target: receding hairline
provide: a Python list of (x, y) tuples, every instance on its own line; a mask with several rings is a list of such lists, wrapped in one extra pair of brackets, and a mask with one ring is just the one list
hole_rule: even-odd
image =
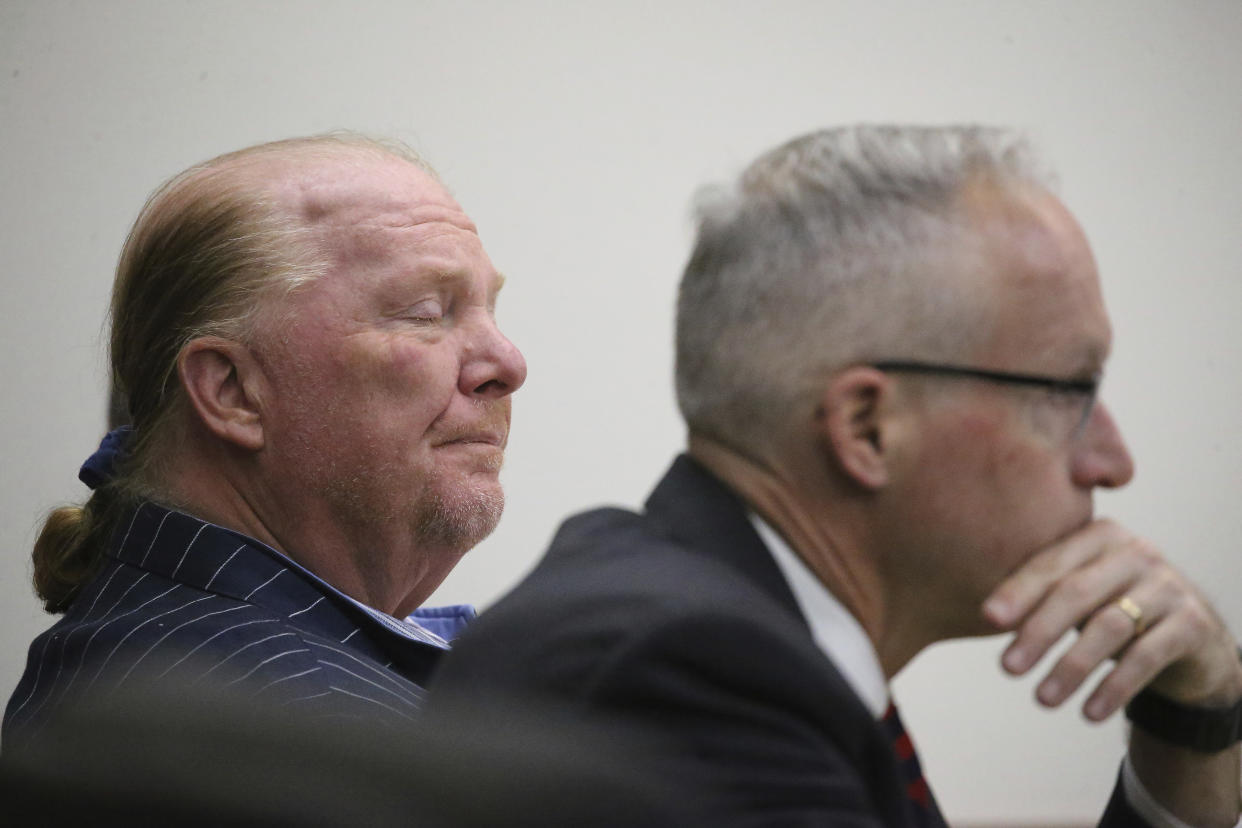
[(373, 163), (407, 164), (445, 194), (448, 203), (459, 207), (434, 169), (412, 149), (400, 143), (353, 133), (332, 132), (309, 137), (286, 139), (257, 145), (217, 156), (191, 168), (174, 182), (174, 189), (193, 191), (200, 186), (211, 187), (213, 181), (235, 188), (249, 195), (256, 207), (265, 206), (309, 225), (331, 208), (330, 201), (308, 198), (311, 183), (317, 176), (322, 180), (324, 170)]
[[(233, 209), (234, 241), (244, 243), (250, 237), (259, 249), (287, 251), (289, 258), (276, 266), (290, 278), (273, 280), (260, 290), (265, 294), (273, 290), (294, 289), (317, 277), (326, 264), (308, 234), (312, 229), (293, 187), (286, 187), (295, 170), (326, 164), (382, 161), (408, 163), (442, 188), (438, 175), (412, 148), (400, 143), (346, 131), (271, 141), (222, 154), (190, 167), (167, 180), (148, 199), (133, 226), (124, 247), (118, 270), (127, 268), (129, 257), (142, 250), (154, 235), (185, 223), (203, 221), (204, 210), (219, 216)], [(252, 312), (233, 320), (256, 319)]]
[(1094, 270), (1095, 263), (1085, 232), (1076, 218), (1055, 192), (1038, 182), (982, 177), (966, 181), (955, 196), (949, 210), (954, 220), (967, 231), (966, 237), (977, 241), (980, 245), (1022, 255), (1027, 266), (1021, 272), (1035, 278), (1060, 274), (1074, 265), (1064, 254), (1070, 249), (1064, 244), (1067, 240), (1092, 258), (1091, 265)]
[[(1058, 195), (1038, 182), (1001, 182), (999, 186), (986, 182), (971, 182), (963, 191), (956, 205), (963, 223), (971, 227), (986, 261), (987, 273), (975, 274), (973, 284), (980, 293), (986, 292), (989, 302), (1006, 303), (1016, 302), (1012, 291), (1077, 291), (1080, 284), (1103, 302), (1097, 263), (1088, 238), (1078, 219)], [(1073, 353), (1061, 356), (1070, 359), (1063, 364), (1066, 372), (1086, 375), (1099, 372), (1109, 353), (1111, 342), (1111, 324), (1104, 312), (1102, 335), (1079, 342)], [(981, 349), (991, 349), (993, 341), (979, 344)], [(1002, 330), (995, 330), (992, 337), (1002, 335)]]
[(318, 156), (324, 158), (347, 156), (397, 159), (411, 164), (439, 180), (433, 168), (414, 150), (402, 142), (348, 131), (334, 131), (309, 136), (275, 140), (224, 153), (202, 162), (191, 169), (223, 169), (234, 165), (271, 158), (278, 159), (292, 159)]

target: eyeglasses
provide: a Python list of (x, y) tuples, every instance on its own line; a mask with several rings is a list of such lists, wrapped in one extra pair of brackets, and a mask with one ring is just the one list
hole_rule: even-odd
[(885, 372), (911, 373), (971, 379), (1016, 386), (1042, 389), (1063, 400), (1081, 404), (1081, 412), (1072, 433), (1075, 437), (1081, 431), (1090, 417), (1097, 395), (1100, 382), (1099, 378), (1070, 380), (1037, 375), (913, 361), (889, 360), (869, 363), (870, 367)]

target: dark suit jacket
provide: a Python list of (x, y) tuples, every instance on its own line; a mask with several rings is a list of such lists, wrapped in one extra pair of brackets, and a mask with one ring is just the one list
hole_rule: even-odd
[(120, 698), (145, 685), (175, 696), (181, 689), (228, 694), (246, 702), (322, 718), (402, 722), (411, 720), (421, 702), (422, 686), (445, 647), (442, 642), (414, 640), (256, 540), (152, 503), (144, 503), (117, 530), (100, 573), (83, 588), (61, 620), (31, 643), (26, 671), (9, 701), (4, 720), (3, 745), (6, 751), (30, 742), (59, 710), (77, 705), (83, 698), (98, 703)]
[[(433, 711), (439, 699), (488, 694), (496, 703), (519, 704), (526, 699), (557, 699), (592, 719), (664, 737), (663, 748), (648, 755), (650, 771), (684, 781), (690, 795), (703, 797), (705, 823), (739, 825), (913, 826), (919, 824), (905, 798), (894, 754), (881, 728), (814, 641), (784, 579), (747, 518), (745, 507), (731, 492), (688, 457), (679, 458), (652, 494), (643, 514), (607, 508), (573, 517), (562, 526), (544, 559), (524, 581), (469, 628), (434, 675), (429, 702)], [(1141, 825), (1115, 796), (1107, 825)]]

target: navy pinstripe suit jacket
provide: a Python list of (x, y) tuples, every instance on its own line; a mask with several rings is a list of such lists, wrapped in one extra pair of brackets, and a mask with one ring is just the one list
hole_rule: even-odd
[(411, 719), (421, 702), (422, 688), (446, 645), (437, 635), (358, 604), (279, 553), (252, 538), (152, 503), (144, 503), (119, 527), (101, 571), (82, 591), (61, 620), (31, 643), (26, 670), (8, 704), (3, 723), (3, 745), (6, 751), (33, 739), (54, 711), (85, 698), (97, 703), (145, 684), (174, 693), (181, 688), (226, 692), (313, 717), (353, 718), (397, 722)]

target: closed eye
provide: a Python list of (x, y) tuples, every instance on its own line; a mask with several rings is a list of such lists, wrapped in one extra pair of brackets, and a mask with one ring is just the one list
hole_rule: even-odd
[(417, 303), (409, 308), (402, 316), (415, 322), (430, 323), (438, 322), (443, 318), (445, 313), (443, 303), (438, 299), (427, 299)]

